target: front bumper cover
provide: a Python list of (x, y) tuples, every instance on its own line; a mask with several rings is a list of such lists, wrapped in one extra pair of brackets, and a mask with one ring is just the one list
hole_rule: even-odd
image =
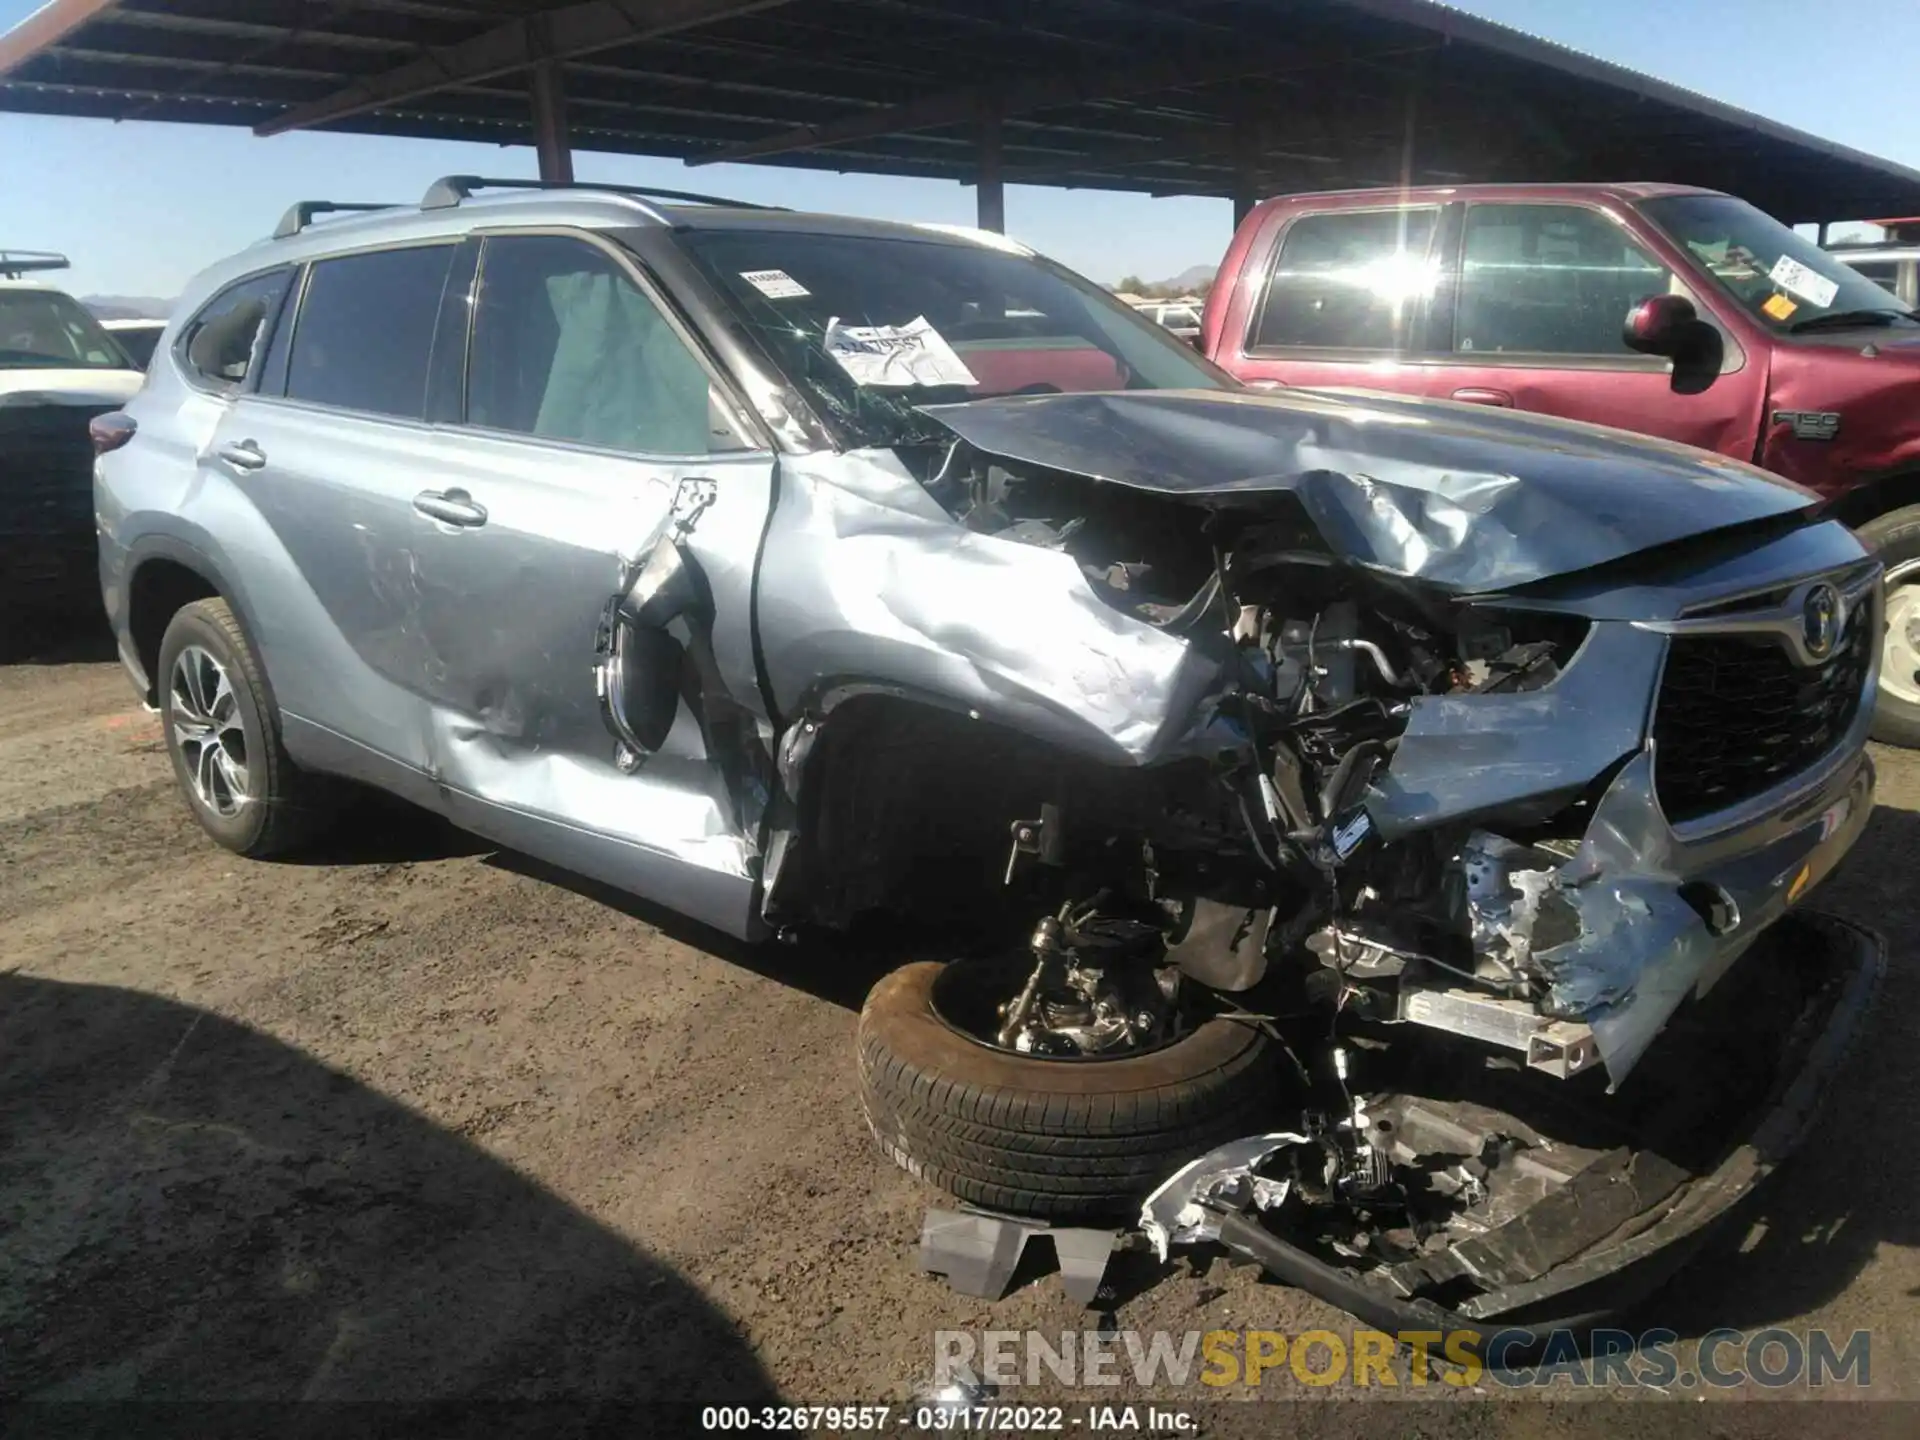
[(1526, 1279), (1483, 1290), (1449, 1307), (1398, 1288), (1385, 1271), (1351, 1268), (1284, 1238), (1257, 1217), (1262, 1209), (1278, 1210), (1250, 1172), (1250, 1153), (1272, 1154), (1274, 1145), (1235, 1142), (1185, 1168), (1148, 1201), (1145, 1218), (1154, 1223), (1181, 1212), (1208, 1211), (1204, 1224), (1174, 1240), (1216, 1238), (1228, 1249), (1253, 1260), (1282, 1282), (1307, 1290), (1390, 1334), (1438, 1330), (1476, 1354), (1498, 1331), (1503, 1355), (1523, 1354), (1543, 1343), (1550, 1330), (1597, 1326), (1669, 1279), (1804, 1138), (1873, 1001), (1886, 967), (1886, 942), (1873, 932), (1822, 913), (1790, 917), (1771, 939), (1821, 967), (1823, 983), (1782, 1039), (1772, 1088), (1756, 1105), (1744, 1135), (1727, 1137), (1715, 1162), (1626, 1217), (1608, 1236)]

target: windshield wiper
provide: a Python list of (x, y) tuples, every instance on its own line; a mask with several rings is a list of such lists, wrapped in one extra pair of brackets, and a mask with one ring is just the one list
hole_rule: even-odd
[(1911, 312), (1890, 307), (1877, 307), (1833, 312), (1794, 323), (1788, 327), (1789, 333), (1798, 333), (1811, 330), (1876, 324), (1889, 325), (1901, 320), (1914, 321), (1917, 317)]

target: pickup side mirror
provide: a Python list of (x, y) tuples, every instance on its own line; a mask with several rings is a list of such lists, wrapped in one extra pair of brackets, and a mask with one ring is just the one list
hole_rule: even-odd
[(1640, 353), (1677, 358), (1699, 344), (1701, 323), (1694, 305), (1684, 296), (1668, 293), (1648, 296), (1637, 302), (1628, 312), (1623, 326), (1622, 341), (1630, 349)]

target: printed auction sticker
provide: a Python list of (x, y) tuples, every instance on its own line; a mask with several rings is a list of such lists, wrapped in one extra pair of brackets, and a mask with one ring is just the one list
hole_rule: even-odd
[(768, 298), (778, 299), (806, 297), (811, 293), (785, 272), (778, 269), (741, 272), (741, 277)]
[(979, 382), (944, 338), (922, 315), (904, 326), (843, 326), (837, 317), (829, 320), (824, 339), (827, 352), (858, 384), (875, 387), (904, 388), (919, 386), (977, 386)]
[(1792, 316), (1798, 308), (1797, 304), (1786, 296), (1781, 294), (1773, 294), (1761, 306), (1764, 313), (1774, 320), (1784, 322)]
[(1829, 307), (1837, 294), (1838, 284), (1822, 276), (1813, 270), (1788, 256), (1783, 255), (1769, 273), (1769, 279), (1776, 285), (1820, 308)]

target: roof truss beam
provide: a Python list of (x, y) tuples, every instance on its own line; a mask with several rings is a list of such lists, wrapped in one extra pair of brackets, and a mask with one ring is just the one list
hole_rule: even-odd
[(535, 13), (459, 44), (437, 48), (398, 68), (363, 80), (319, 101), (297, 107), (255, 127), (256, 134), (266, 136), (332, 123), (451, 87), (489, 79), (546, 62), (563, 61), (642, 40), (694, 28), (782, 4), (785, 0), (591, 0), (552, 11)]
[(1121, 70), (1101, 69), (1070, 75), (1029, 76), (998, 85), (968, 86), (902, 104), (855, 113), (821, 125), (797, 127), (692, 160), (691, 164), (741, 162), (898, 134), (970, 123), (987, 114), (1007, 117), (1039, 111), (1326, 68), (1349, 62), (1317, 55), (1304, 63), (1256, 53), (1203, 59), (1186, 57)]

